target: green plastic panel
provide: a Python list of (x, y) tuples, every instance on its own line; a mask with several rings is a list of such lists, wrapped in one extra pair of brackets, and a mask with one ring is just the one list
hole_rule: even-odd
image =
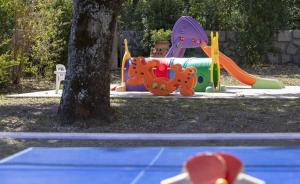
[(212, 60), (209, 58), (204, 58), (198, 59), (198, 58), (194, 60), (192, 59), (185, 62), (183, 66), (184, 68), (189, 67), (195, 67), (197, 70), (197, 84), (195, 88), (195, 91), (198, 92), (205, 92), (206, 88), (209, 84), (210, 80), (210, 71), (209, 71)]
[(280, 89), (284, 88), (284, 87), (283, 83), (275, 79), (258, 78), (257, 77), (257, 81), (253, 84), (252, 88), (257, 89)]

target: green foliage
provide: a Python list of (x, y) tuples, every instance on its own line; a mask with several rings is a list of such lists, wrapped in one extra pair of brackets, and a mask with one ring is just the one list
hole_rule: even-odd
[(39, 78), (44, 77), (49, 78), (53, 77), (53, 73), (54, 67), (56, 62), (60, 60), (61, 54), (63, 50), (64, 45), (66, 44), (63, 39), (58, 36), (62, 34), (60, 28), (59, 30), (60, 18), (62, 15), (62, 10), (59, 8), (55, 9), (54, 4), (50, 1), (44, 0), (46, 1), (37, 1), (36, 4), (33, 4), (33, 8), (37, 11), (32, 12), (32, 16), (31, 23), (32, 26), (30, 39), (32, 43), (31, 51), (30, 55), (35, 66), (36, 70), (32, 70), (35, 77)]
[(287, 1), (283, 0), (274, 0), (270, 1), (268, 0), (262, 0), (258, 1), (254, 0), (240, 0), (240, 11), (244, 21), (243, 24), (243, 29), (241, 33), (241, 37), (239, 42), (239, 46), (240, 50), (245, 52), (244, 59), (248, 64), (255, 64), (264, 62), (264, 57), (266, 53), (272, 50), (272, 38), (275, 32), (280, 29), (288, 27), (289, 17), (288, 6)]
[(59, 56), (60, 56), (57, 61), (57, 63), (67, 65), (68, 51), (68, 45), (69, 37), (71, 29), (71, 25), (73, 6), (73, 1), (71, 0), (56, 0), (54, 3), (54, 9), (60, 10), (61, 12), (60, 16), (57, 18), (59, 18), (59, 22), (58, 27), (59, 32), (57, 36), (58, 39), (62, 39), (63, 41), (63, 46), (61, 50), (61, 52), (59, 52)]
[(0, 55), (4, 54), (11, 50), (12, 39), (8, 37), (4, 38), (0, 41)]
[(143, 19), (144, 30), (143, 41), (142, 40), (145, 51), (146, 49), (149, 54), (149, 50), (152, 44), (151, 41), (151, 32), (152, 30), (163, 29), (167, 30), (168, 29), (172, 29), (173, 25), (174, 25), (178, 18), (182, 16), (184, 11), (184, 2), (181, 0), (148, 0), (145, 4), (145, 8), (143, 14), (142, 13)]
[(5, 53), (10, 50), (11, 38), (13, 31), (13, 24), (14, 15), (13, 6), (13, 2), (10, 0), (0, 0), (0, 55)]
[(8, 36), (11, 36), (14, 22), (13, 20), (14, 16), (14, 10), (13, 1), (11, 0), (0, 0), (0, 42)]
[(288, 10), (289, 8), (288, 12), (290, 13), (289, 17), (290, 17), (289, 23), (289, 27), (292, 29), (300, 29), (300, 1), (298, 0), (287, 0), (286, 3), (287, 5), (288, 3)]
[(200, 1), (196, 0), (189, 0), (190, 9), (189, 10), (189, 14), (198, 20), (203, 27), (207, 30), (221, 30), (226, 31), (228, 30), (237, 31), (241, 29), (242, 18), (238, 8), (238, 4), (239, 0), (204, 0)]
[(170, 40), (172, 31), (169, 29), (167, 30), (161, 29), (157, 30), (155, 30), (151, 31), (151, 40), (153, 44), (159, 41), (168, 41)]
[(146, 53), (148, 53), (151, 46), (151, 31), (161, 29), (171, 29), (178, 18), (182, 15), (188, 15), (197, 19), (205, 30), (228, 31), (233, 31), (240, 32), (240, 37), (235, 45), (237, 52), (244, 63), (253, 64), (263, 62), (265, 54), (272, 51), (271, 45), (272, 37), (277, 30), (282, 29), (293, 29), (300, 28), (300, 0), (258, 0), (260, 1), (252, 0), (182, 0), (127, 0), (123, 5), (123, 9), (119, 20), (121, 29), (126, 28), (126, 29), (144, 31), (142, 43)]
[(299, 25), (296, 20), (300, 21), (299, 12), (299, 0), (297, 5), (296, 0), (258, 0), (205, 0), (201, 1), (193, 0), (189, 0), (190, 8), (190, 14), (200, 21), (200, 22), (206, 30), (212, 30), (235, 31), (240, 32), (240, 37), (237, 41), (236, 49), (243, 63), (252, 64), (262, 63), (264, 60), (267, 52), (272, 52), (272, 39), (277, 30), (282, 29), (295, 28), (297, 24)]
[(38, 78), (46, 77), (50, 79), (53, 78), (53, 71), (56, 63), (61, 63), (66, 64), (67, 59), (68, 41), (70, 32), (72, 15), (72, 0), (56, 0), (52, 1), (46, 0), (35, 1), (21, 0), (0, 0), (0, 46), (1, 68), (1, 76), (6, 76), (0, 78), (0, 83), (7, 80), (7, 66), (11, 66), (12, 62), (9, 61), (15, 60), (14, 65), (18, 64), (17, 68), (14, 68), (12, 75), (14, 82), (15, 80), (13, 76), (22, 76), (23, 72), (27, 76), (34, 76)]
[(9, 0), (0, 0), (0, 87), (2, 87), (8, 84), (9, 82), (10, 73), (10, 69), (11, 67), (16, 65), (17, 63), (11, 60), (11, 46), (13, 29), (14, 21), (14, 6), (13, 1)]
[[(118, 18), (118, 22), (119, 30), (128, 30), (143, 31), (143, 39), (142, 43), (144, 52), (148, 54), (153, 42), (167, 36), (161, 31), (171, 29), (178, 18), (183, 15), (189, 15), (196, 18), (206, 30), (238, 31), (241, 35), (236, 44), (237, 52), (244, 63), (253, 64), (265, 61), (264, 57), (267, 52), (272, 52), (271, 43), (273, 34), (278, 30), (283, 29), (300, 29), (300, 0), (294, 0), (221, 0), (125, 0), (122, 5), (122, 9)], [(43, 77), (52, 78), (55, 64), (58, 63), (66, 64), (68, 49), (68, 42), (70, 33), (72, 12), (72, 0), (41, 0), (37, 1), (19, 0), (0, 0), (0, 84), (7, 83), (11, 71), (17, 71), (28, 76)], [(18, 65), (18, 70), (11, 70), (11, 66)]]
[(184, 9), (184, 5), (182, 0), (148, 0), (145, 5), (144, 13), (143, 14), (143, 18), (144, 26), (149, 29), (151, 30), (158, 29), (172, 29), (173, 25), (182, 14)]
[(120, 30), (134, 30), (138, 31), (143, 30), (144, 24), (143, 26), (142, 20), (142, 16), (144, 12), (145, 7), (145, 1), (141, 0), (126, 0), (122, 5), (122, 6), (119, 17), (118, 18), (118, 25)]
[(16, 61), (12, 60), (11, 59), (11, 55), (8, 53), (0, 55), (0, 87), (2, 87), (8, 84), (10, 79), (10, 76), (9, 69), (14, 66), (18, 64), (19, 62), (19, 57)]

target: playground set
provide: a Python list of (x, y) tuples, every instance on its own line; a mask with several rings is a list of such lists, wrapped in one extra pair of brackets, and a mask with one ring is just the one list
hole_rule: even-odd
[[(298, 156), (300, 152), (300, 147), (213, 147), (208, 147), (118, 147), (96, 148), (91, 147), (59, 148), (29, 148), (4, 159), (0, 160), (0, 184), (21, 184), (42, 183), (46, 184), (61, 183), (70, 183), (74, 184), (85, 183), (146, 183), (176, 184), (182, 183), (201, 184), (240, 184), (244, 183), (259, 184), (271, 183), (276, 184), (290, 184), (299, 183), (300, 163)], [(192, 96), (196, 92), (216, 92), (225, 91), (225, 87), (221, 85), (220, 71), (222, 67), (238, 80), (257, 89), (279, 89), (284, 88), (283, 84), (277, 80), (260, 78), (247, 73), (236, 65), (234, 61), (219, 51), (218, 34), (211, 33), (211, 46), (209, 47), (207, 34), (195, 19), (185, 16), (177, 21), (173, 29), (172, 38), (172, 46), (165, 58), (155, 58), (131, 57), (126, 40), (125, 41), (125, 52), (122, 63), (121, 86), (117, 87), (117, 91), (148, 91), (155, 95), (166, 96), (177, 90), (184, 96)], [(13, 133), (1, 132), (0, 138), (21, 139), (33, 139), (58, 140), (62, 139), (93, 140), (116, 140), (120, 141), (131, 140), (143, 141), (147, 140), (180, 140), (184, 141), (193, 140), (211, 141), (238, 140), (299, 140), (300, 135), (285, 135), (281, 133), (264, 136), (253, 133), (241, 136), (233, 133), (216, 135), (205, 134), (201, 136), (197, 134), (198, 139), (191, 134), (187, 135), (174, 134), (170, 135), (154, 134), (156, 135), (127, 134), (127, 139), (114, 133), (95, 134), (83, 133), (27, 133), (17, 132)], [(209, 58), (183, 58), (186, 48), (197, 48), (201, 48)], [(58, 91), (60, 82), (65, 79), (65, 66), (58, 65), (55, 72), (56, 76), (56, 94)]]
[[(173, 28), (171, 40), (172, 45), (165, 58), (157, 58), (131, 57), (126, 40), (125, 38), (125, 53), (122, 60), (121, 77), (121, 86), (116, 87), (116, 91), (148, 91), (158, 96), (166, 96), (179, 89), (181, 95), (186, 96), (192, 96), (195, 92), (216, 92), (225, 91), (225, 87), (221, 85), (220, 69), (223, 68), (239, 81), (256, 89), (280, 89), (284, 88), (283, 84), (279, 81), (275, 79), (267, 79), (254, 76), (241, 69), (233, 60), (220, 51), (218, 42), (219, 34), (211, 32), (211, 46), (208, 46), (208, 38), (205, 31), (196, 20), (189, 16), (183, 16), (177, 20)], [(187, 48), (201, 48), (209, 58), (184, 58), (184, 53)]]

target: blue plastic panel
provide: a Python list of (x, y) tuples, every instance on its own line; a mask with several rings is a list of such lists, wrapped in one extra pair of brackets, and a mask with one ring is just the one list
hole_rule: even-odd
[(159, 183), (162, 179), (176, 175), (180, 172), (185, 161), (190, 157), (196, 154), (204, 152), (228, 152), (237, 156), (244, 162), (246, 173), (262, 179), (271, 184), (291, 184), (300, 183), (300, 148), (298, 147), (142, 147), (138, 148), (31, 148), (20, 153), (0, 161), (0, 184), (53, 184), (60, 183), (69, 184), (94, 183), (109, 184), (118, 183), (122, 184), (131, 183), (137, 183), (150, 184)]

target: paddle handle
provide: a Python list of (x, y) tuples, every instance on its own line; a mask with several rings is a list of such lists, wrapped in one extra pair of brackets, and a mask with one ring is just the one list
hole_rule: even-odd
[(185, 173), (182, 173), (173, 177), (165, 179), (160, 182), (162, 184), (170, 184), (189, 183), (188, 180), (189, 180), (189, 176), (187, 172), (183, 172)]
[(237, 178), (238, 183), (242, 181), (249, 182), (247, 183), (254, 184), (265, 184), (265, 181), (262, 180), (246, 174), (244, 173), (240, 173)]

